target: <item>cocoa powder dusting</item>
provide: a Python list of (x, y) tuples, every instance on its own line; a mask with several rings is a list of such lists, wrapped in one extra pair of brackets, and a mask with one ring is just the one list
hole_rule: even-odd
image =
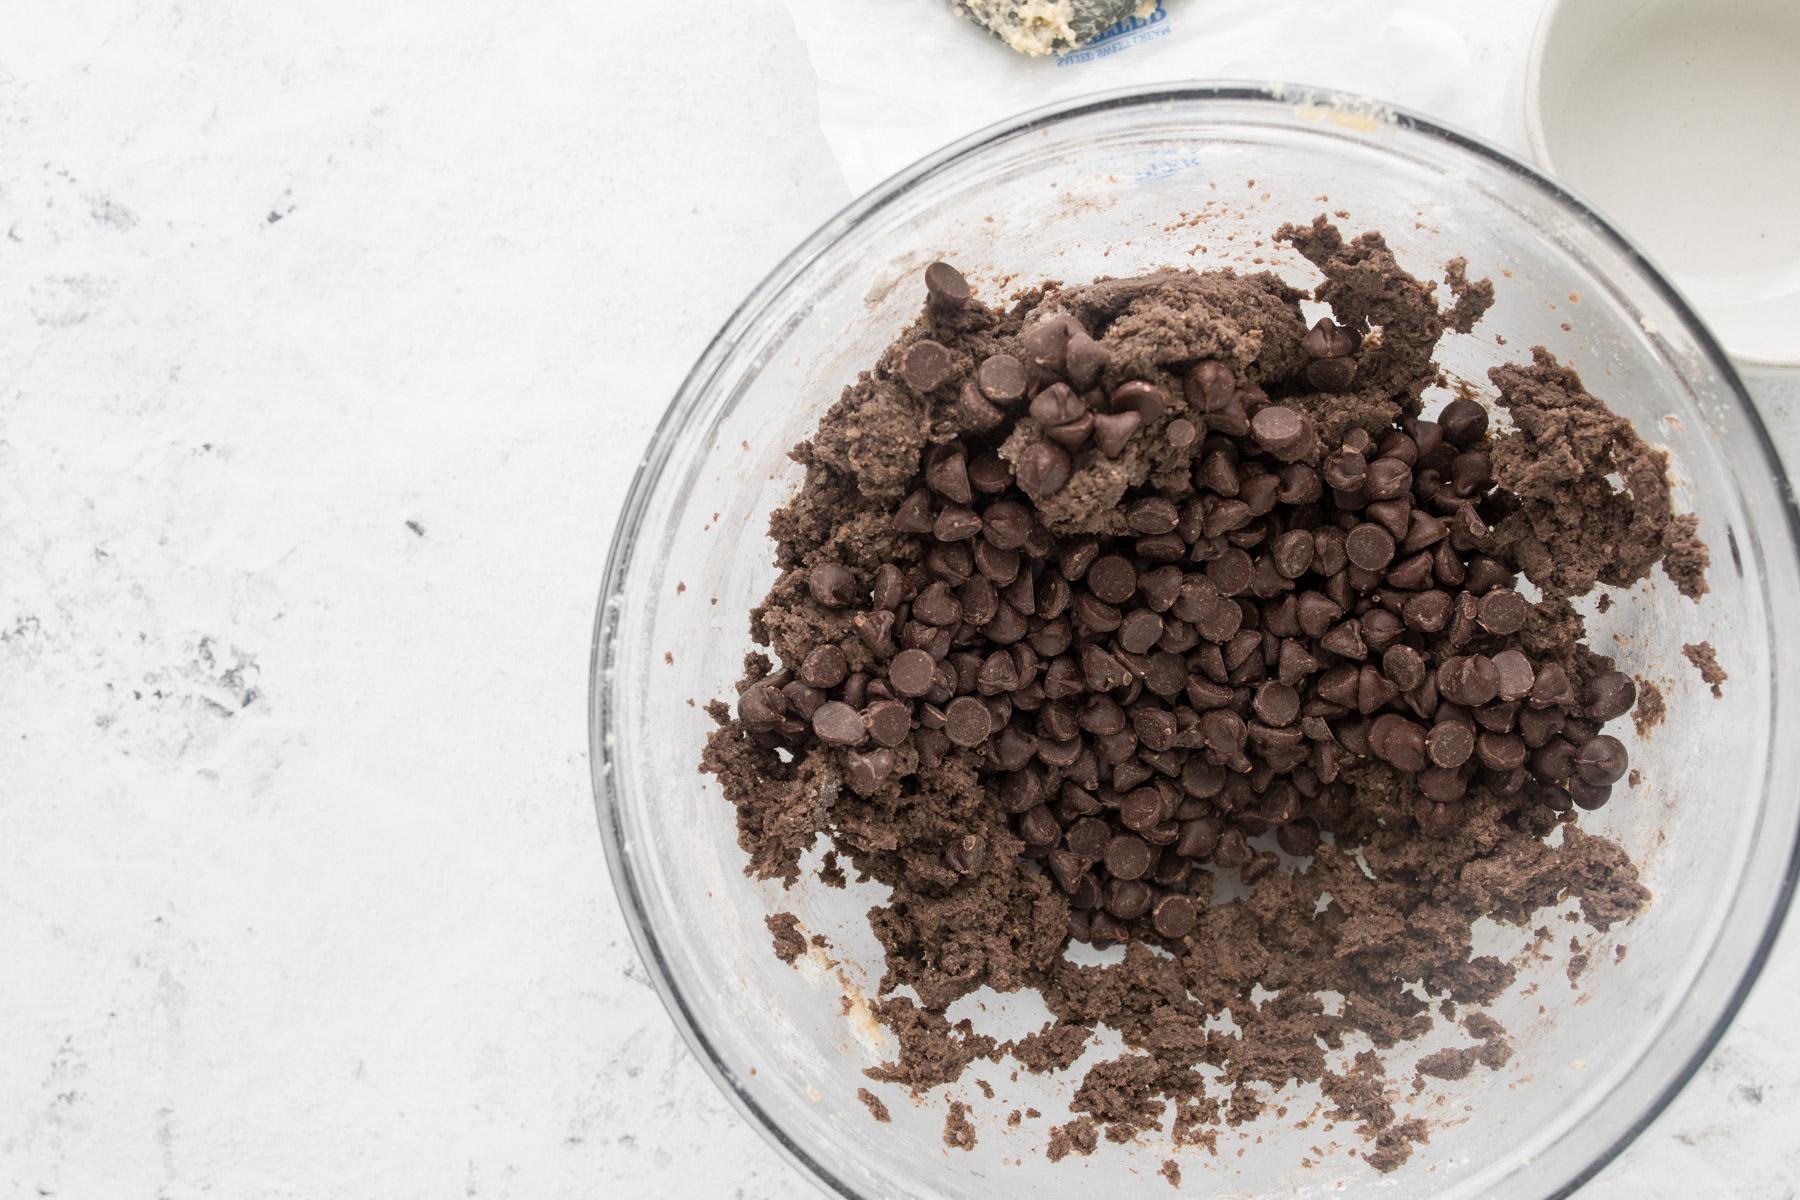
[[(1472, 949), (1481, 918), (1524, 929), (1540, 910), (1571, 898), (1596, 930), (1630, 919), (1650, 898), (1626, 852), (1575, 823), (1625, 775), (1624, 750), (1600, 728), (1637, 704), (1641, 730), (1662, 719), (1662, 695), (1589, 646), (1573, 597), (1639, 582), (1658, 564), (1687, 597), (1703, 595), (1707, 553), (1690, 518), (1673, 513), (1665, 459), (1544, 351), (1489, 372), (1493, 393), (1423, 417), (1439, 338), (1472, 330), (1495, 293), (1456, 259), (1443, 272), (1452, 303), (1402, 268), (1378, 233), (1347, 239), (1324, 218), (1277, 232), (1317, 268), (1334, 320), (1307, 327), (1298, 290), (1272, 274), (1179, 271), (1018, 292), (1009, 308), (983, 304), (936, 267), (925, 312), (841, 397), (793, 456), (805, 478), (769, 524), (780, 576), (749, 622), (759, 645), (701, 760), (733, 805), (750, 875), (794, 883), (802, 854), (826, 839), (828, 884), (843, 884), (842, 862), (891, 890), (868, 918), (886, 956), (872, 1009), (900, 1049), (867, 1075), (921, 1092), (956, 1081), (974, 1061), (1009, 1056), (1032, 1073), (1069, 1071), (1100, 1028), (1117, 1031), (1127, 1050), (1087, 1069), (1045, 1151), (1052, 1161), (1151, 1132), (1212, 1150), (1220, 1129), (1253, 1121), (1282, 1086), (1315, 1083), (1378, 1171), (1400, 1166), (1429, 1129), (1398, 1111), (1386, 1054), (1512, 986), (1515, 967)], [(944, 1015), (948, 1005), (981, 987), (1038, 992), (1054, 1018), (1037, 1032), (1004, 1044)], [(1462, 1025), (1480, 1044), (1425, 1055), (1413, 1078), (1458, 1079), (1511, 1058), (1504, 1029), (1477, 1010)], [(1064, 954), (1072, 940), (1125, 946), (1117, 963), (1079, 966)], [(950, 1101), (945, 1144), (974, 1146), (966, 1105)], [(791, 914), (768, 921), (785, 960), (805, 950)], [(1723, 675), (1704, 644), (1686, 650), (1714, 688)], [(1212, 903), (1219, 879), (1245, 884), (1240, 900)]]

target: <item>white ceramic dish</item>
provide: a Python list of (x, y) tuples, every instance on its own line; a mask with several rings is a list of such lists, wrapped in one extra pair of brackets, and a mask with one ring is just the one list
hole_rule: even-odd
[(1526, 96), (1528, 136), (1540, 163), (1603, 212), (1656, 259), (1739, 362), (1749, 366), (1800, 367), (1800, 221), (1794, 216), (1800, 181), (1800, 3), (1795, 0), (1551, 0), (1538, 28), (1529, 63)]

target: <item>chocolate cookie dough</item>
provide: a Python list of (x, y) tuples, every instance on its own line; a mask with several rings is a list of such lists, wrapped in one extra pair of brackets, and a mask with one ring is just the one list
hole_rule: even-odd
[[(1464, 396), (1425, 416), (1439, 338), (1471, 329), (1494, 296), (1458, 259), (1445, 270), (1451, 303), (1401, 268), (1378, 233), (1347, 240), (1323, 219), (1277, 233), (1321, 272), (1314, 294), (1334, 315), (1308, 324), (1301, 292), (1271, 273), (1169, 271), (1069, 288), (1047, 283), (990, 307), (945, 263), (927, 271), (924, 312), (793, 452), (806, 480), (770, 523), (782, 576), (750, 618), (756, 653), (702, 759), (735, 807), (750, 873), (790, 881), (818, 838), (893, 893), (870, 917), (887, 959), (875, 1012), (899, 1040), (900, 1058), (869, 1073), (920, 1091), (956, 1079), (974, 1059), (1010, 1054), (1032, 1070), (1067, 1070), (1099, 1026), (1118, 1030), (1130, 1052), (1090, 1068), (1047, 1148), (1052, 1159), (1173, 1123), (1181, 1144), (1255, 1118), (1273, 1088), (1311, 1081), (1368, 1140), (1367, 1161), (1389, 1170), (1428, 1132), (1389, 1103), (1387, 1054), (1433, 1027), (1432, 1007), (1481, 1006), (1512, 983), (1513, 967), (1470, 949), (1477, 919), (1516, 924), (1569, 896), (1597, 929), (1628, 918), (1649, 898), (1622, 849), (1581, 832), (1575, 813), (1607, 803), (1629, 767), (1624, 745), (1604, 728), (1634, 707), (1637, 685), (1587, 643), (1573, 597), (1642, 580), (1658, 562), (1686, 595), (1703, 592), (1706, 549), (1671, 504), (1663, 457), (1544, 352), (1491, 371), (1491, 406)], [(1056, 1020), (1022, 1042), (1001, 1044), (943, 1016), (950, 1003), (980, 987), (1038, 990)], [(1505, 1062), (1497, 1025), (1481, 1051), (1428, 1058), (1419, 1078)], [(1070, 941), (1126, 947), (1118, 964), (1083, 967), (1064, 956)], [(1212, 903), (1221, 876), (1247, 886), (1236, 903)], [(1343, 1062), (1351, 1033), (1376, 1047)]]

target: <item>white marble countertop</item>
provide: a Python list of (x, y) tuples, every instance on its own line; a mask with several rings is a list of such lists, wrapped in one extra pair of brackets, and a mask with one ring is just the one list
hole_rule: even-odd
[[(631, 471), (667, 396), (738, 297), (849, 194), (820, 129), (812, 65), (774, 0), (625, 9), (573, 0), (347, 1), (245, 6), (220, 0), (69, 0), (13, 7), (0, 40), (0, 747), (0, 1194), (66, 1197), (790, 1197), (805, 1186), (722, 1101), (677, 1039), (628, 943), (599, 852), (585, 760), (586, 651), (600, 566)], [(1582, 1198), (1792, 1197), (1799, 1176), (1800, 1046), (1790, 1033), (1800, 942), (1791, 931), (1730, 1035), (1681, 1099)], [(1341, 81), (1411, 98), (1367, 29), (1321, 29), (1342, 48)], [(1529, 19), (1509, 19), (1485, 93), (1498, 123), (1482, 131), (1516, 146), (1516, 60)], [(1764, 394), (1789, 451), (1800, 448), (1793, 392)], [(1255, 8), (1298, 22), (1302, 3)]]

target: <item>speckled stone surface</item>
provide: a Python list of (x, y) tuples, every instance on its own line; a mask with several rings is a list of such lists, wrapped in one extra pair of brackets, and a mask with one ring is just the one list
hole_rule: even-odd
[[(687, 1054), (648, 985), (615, 908), (594, 828), (585, 758), (586, 655), (595, 589), (615, 513), (660, 407), (714, 329), (763, 271), (848, 196), (817, 123), (811, 68), (782, 8), (770, 1), (632, 11), (569, 0), (236, 5), (212, 0), (88, 0), (9, 11), (0, 46), (0, 907), (0, 1195), (85, 1198), (792, 1197), (807, 1188), (727, 1106)], [(1800, 1048), (1789, 1032), (1800, 946), (1791, 931), (1731, 1034), (1676, 1106), (1582, 1194), (1584, 1200), (1792, 1197), (1799, 1174)], [(1800, 414), (1793, 388), (1767, 394), (1787, 451), (1800, 453)], [(1389, 95), (1410, 99), (1396, 65)]]

